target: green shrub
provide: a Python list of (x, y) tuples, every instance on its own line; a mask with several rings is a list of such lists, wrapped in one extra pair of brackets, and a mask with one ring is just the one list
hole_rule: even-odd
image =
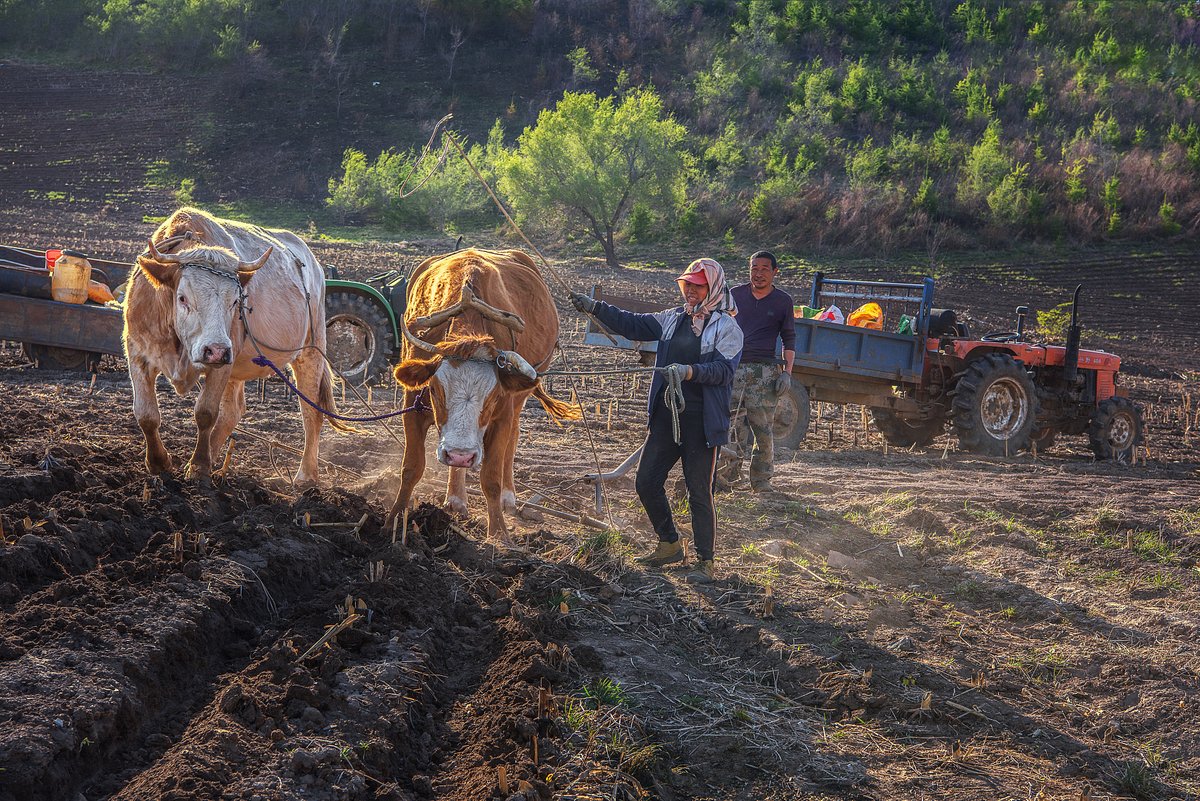
[(987, 196), (987, 204), (995, 221), (1004, 224), (1021, 224), (1028, 218), (1030, 207), (1030, 191), (1027, 185), (1028, 165), (1023, 163), (1015, 166)]
[(1070, 323), (1072, 302), (1066, 302), (1056, 306), (1051, 310), (1036, 312), (1037, 327), (1039, 334), (1052, 341), (1064, 341)]
[(1086, 196), (1086, 188), (1083, 181), (1083, 172), (1090, 160), (1090, 159), (1077, 159), (1065, 168), (1065, 194), (1068, 201), (1075, 203), (1083, 201)]
[(659, 230), (655, 216), (649, 207), (642, 203), (634, 205), (626, 223), (626, 232), (631, 242), (638, 243), (644, 243), (654, 241), (657, 237), (655, 233)]
[(1164, 199), (1158, 210), (1159, 224), (1160, 231), (1168, 235), (1173, 235), (1178, 233), (1181, 229), (1181, 225), (1176, 221), (1175, 216), (1176, 211), (1174, 205)]
[(194, 194), (196, 186), (196, 181), (191, 178), (182, 178), (180, 182), (179, 186), (174, 193), (174, 197), (177, 204), (184, 206), (195, 205)]

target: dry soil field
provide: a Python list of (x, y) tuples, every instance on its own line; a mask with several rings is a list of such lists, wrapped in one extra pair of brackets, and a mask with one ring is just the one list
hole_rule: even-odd
[[(1200, 797), (1200, 477), (1195, 448), (1200, 420), (1199, 339), (1185, 323), (1193, 267), (1176, 253), (1118, 263), (1104, 255), (956, 272), (939, 282), (944, 300), (999, 328), (1018, 301), (1045, 309), (1090, 274), (1088, 321), (1104, 320), (1083, 344), (1129, 354), (1131, 395), (1148, 410), (1147, 457), (1134, 467), (1094, 462), (1081, 437), (1036, 458), (989, 459), (958, 452), (947, 436), (923, 452), (885, 450), (855, 408), (817, 407), (808, 441), (778, 461), (775, 496), (737, 490), (718, 496), (718, 583), (697, 589), (677, 573), (638, 570), (628, 556), (652, 543), (629, 478), (615, 484), (599, 511), (581, 475), (615, 466), (641, 439), (646, 384), (614, 376), (576, 385), (591, 424), (555, 427), (538, 408), (526, 411), (516, 468), (521, 499), (602, 518), (614, 527), (605, 533), (531, 511), (514, 522), (523, 551), (487, 544), (476, 522), (451, 520), (437, 507), (445, 474), (429, 469), (405, 544), (381, 527), (399, 467), (398, 426), (364, 425), (363, 435), (324, 435), (322, 488), (297, 494), (288, 484), (301, 434), (296, 405), (277, 381), (254, 393), (226, 473), (211, 484), (147, 479), (123, 362), (107, 357), (97, 377), (34, 370), (11, 344), (0, 355), (0, 801), (132, 799), (809, 799), (1179, 799)], [(11, 65), (0, 68), (0, 102), (51, 86), (64, 110), (87, 110), (88, 140), (25, 137), (7, 109), (0, 121), (0, 241), (33, 247), (70, 246), (128, 261), (154, 226), (140, 218), (170, 211), (164, 192), (132, 189), (150, 141), (122, 135), (113, 107), (155, 94), (140, 78), (96, 83)], [(668, 266), (613, 275), (588, 262), (557, 261), (582, 287), (601, 279), (612, 291), (665, 301), (671, 277), (692, 254), (680, 249), (652, 254)], [(357, 277), (437, 251), (439, 243), (315, 244), (318, 256)], [(164, 441), (181, 462), (189, 450), (192, 397), (177, 398), (163, 382)], [(630, 365), (628, 354), (579, 346), (580, 319), (561, 304), (567, 361), (574, 366)], [(1158, 311), (1141, 326), (1125, 314), (1133, 297)], [(376, 385), (372, 403), (391, 409), (392, 387)], [(45, 193), (82, 174), (69, 200)]]

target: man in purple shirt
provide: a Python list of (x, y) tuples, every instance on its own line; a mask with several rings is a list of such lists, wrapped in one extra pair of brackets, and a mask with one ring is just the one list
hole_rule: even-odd
[[(778, 399), (791, 390), (791, 371), (795, 354), (795, 333), (792, 297), (773, 285), (779, 269), (776, 258), (770, 251), (760, 250), (749, 259), (750, 281), (731, 290), (739, 312), (735, 319), (742, 329), (744, 340), (742, 358), (735, 375), (731, 402), (736, 436), (734, 440), (738, 453), (738, 461), (725, 476), (726, 480), (735, 480), (740, 475), (741, 463), (746, 459), (752, 437), (754, 443), (750, 463), (750, 488), (756, 492), (770, 491), (773, 472), (773, 447), (772, 428)], [(782, 366), (776, 353), (782, 339)]]

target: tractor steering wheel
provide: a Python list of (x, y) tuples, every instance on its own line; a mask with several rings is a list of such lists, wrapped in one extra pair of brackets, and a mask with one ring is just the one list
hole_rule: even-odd
[(1016, 332), (1009, 331), (1007, 332), (995, 332), (989, 333), (981, 337), (981, 341), (992, 342), (1012, 342), (1020, 340), (1020, 335)]

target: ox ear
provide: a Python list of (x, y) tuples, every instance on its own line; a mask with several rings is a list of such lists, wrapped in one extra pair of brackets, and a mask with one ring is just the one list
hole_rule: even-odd
[(146, 252), (138, 256), (137, 264), (154, 288), (158, 288), (164, 285), (168, 285), (173, 287), (177, 284), (179, 271), (179, 257), (173, 254), (160, 254), (151, 238)]
[(179, 271), (179, 265), (172, 263), (164, 263), (139, 255), (137, 265), (153, 287), (157, 289), (163, 286), (175, 287), (178, 281)]
[(394, 376), (399, 383), (407, 389), (417, 389), (426, 385), (441, 365), (442, 357), (437, 356), (427, 360), (408, 359), (398, 365), (394, 371)]
[(268, 247), (267, 249), (259, 259), (252, 263), (241, 262), (237, 270), (238, 279), (243, 287), (247, 285), (258, 269), (262, 267), (273, 253), (273, 247)]

